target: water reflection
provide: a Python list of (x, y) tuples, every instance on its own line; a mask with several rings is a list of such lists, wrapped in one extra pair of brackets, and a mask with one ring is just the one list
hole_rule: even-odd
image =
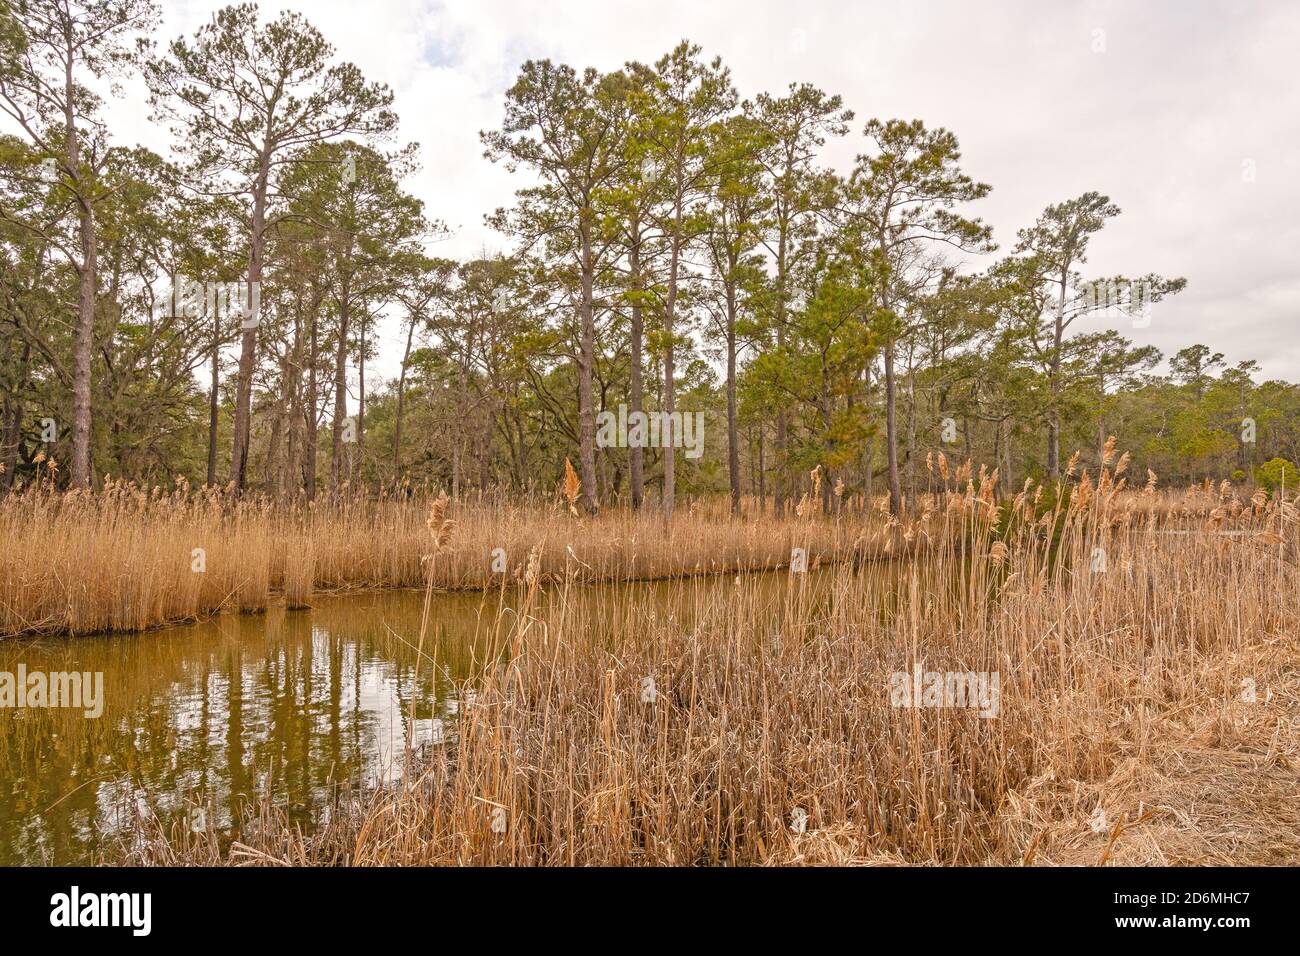
[[(514, 592), (437, 595), (419, 671), (415, 646), (424, 595), (414, 590), (319, 598), (313, 610), (224, 616), (203, 623), (138, 634), (0, 643), (0, 669), (103, 671), (105, 710), (98, 720), (71, 710), (0, 711), (0, 865), (93, 863), (99, 850), (111, 851), (142, 813), (189, 820), (200, 806), (212, 825), (227, 831), (238, 823), (247, 804), (268, 794), (308, 826), (338, 786), (372, 786), (399, 776), (408, 744), (416, 749), (454, 728), (461, 698), (471, 692), (473, 679), (498, 658), (518, 595)], [(704, 606), (736, 580), (726, 577), (592, 590), (570, 595), (566, 635), (603, 641), (649, 620), (670, 620), (689, 627), (692, 609)], [(785, 601), (789, 576), (773, 575), (760, 600)], [(544, 595), (539, 617), (559, 595)]]

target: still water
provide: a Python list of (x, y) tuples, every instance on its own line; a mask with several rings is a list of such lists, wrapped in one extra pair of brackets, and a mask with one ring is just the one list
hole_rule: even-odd
[[(329, 805), (338, 788), (379, 786), (400, 776), (415, 712), (413, 749), (454, 728), (460, 705), (501, 644), (494, 636), (513, 613), (514, 592), (434, 595), (430, 629), (418, 670), (415, 646), (424, 596), (415, 590), (317, 598), (310, 610), (220, 616), (206, 622), (135, 634), (0, 642), (0, 670), (103, 672), (103, 714), (95, 720), (69, 709), (0, 709), (0, 865), (89, 863), (116, 858), (139, 820), (204, 821), (232, 837), (246, 809), (267, 795), (307, 829)], [(567, 598), (589, 639), (602, 640), (646, 614), (681, 619), (736, 582), (725, 577), (582, 589)], [(757, 585), (761, 603), (788, 600), (788, 575), (774, 574)], [(825, 583), (816, 573), (807, 575), (816, 591)]]

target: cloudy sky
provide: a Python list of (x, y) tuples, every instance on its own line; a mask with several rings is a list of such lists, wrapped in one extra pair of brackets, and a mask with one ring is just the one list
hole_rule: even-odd
[[(1155, 345), (1167, 353), (1203, 341), (1235, 361), (1256, 358), (1268, 376), (1300, 378), (1300, 3), (1195, 0), (1044, 2), (761, 0), (581, 0), (297, 0), (261, 4), (265, 16), (287, 6), (303, 12), (368, 77), (394, 89), (402, 140), (421, 144), (422, 168), (407, 186), (457, 232), (438, 254), (469, 255), (502, 247), (502, 239), (483, 225), (483, 213), (508, 202), (519, 180), (484, 159), (478, 133), (499, 124), (504, 93), (524, 59), (547, 57), (579, 67), (617, 68), (628, 60), (653, 60), (686, 37), (724, 58), (743, 97), (804, 80), (841, 95), (858, 116), (852, 136), (828, 146), (824, 162), (845, 171), (862, 145), (861, 126), (868, 117), (920, 118), (957, 134), (966, 171), (994, 189), (970, 210), (992, 224), (1004, 250), (1043, 207), (1093, 189), (1105, 193), (1124, 211), (1093, 243), (1090, 266), (1098, 274), (1155, 272), (1189, 279), (1185, 293), (1156, 307), (1149, 328), (1118, 327), (1138, 343)], [(149, 125), (138, 89), (113, 106), (112, 122), (121, 139), (167, 150), (167, 135)], [(163, 38), (192, 34), (221, 4), (207, 0), (164, 0)], [(382, 369), (392, 369), (393, 345), (386, 349)]]

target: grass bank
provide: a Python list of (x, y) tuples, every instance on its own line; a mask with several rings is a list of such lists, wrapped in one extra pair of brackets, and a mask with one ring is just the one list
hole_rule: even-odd
[(731, 519), (724, 501), (697, 502), (680, 509), (670, 529), (656, 513), (611, 509), (596, 517), (577, 517), (562, 500), (549, 504), (505, 504), (477, 496), (453, 504), (456, 533), (436, 562), (428, 565), (430, 497), (354, 497), (289, 507), (257, 498), (234, 501), (217, 491), (161, 490), (111, 483), (97, 494), (59, 494), (38, 488), (0, 499), (0, 636), (143, 630), (230, 610), (259, 611), (278, 599), (293, 607), (307, 605), (315, 591), (433, 585), (440, 589), (489, 589), (521, 580), (530, 554), (543, 581), (575, 576), (584, 581), (635, 580), (787, 566), (794, 547), (802, 547), (810, 566), (858, 555), (884, 553), (902, 540), (878, 509), (837, 518), (816, 515), (807, 504), (783, 521), (752, 508), (744, 521)]

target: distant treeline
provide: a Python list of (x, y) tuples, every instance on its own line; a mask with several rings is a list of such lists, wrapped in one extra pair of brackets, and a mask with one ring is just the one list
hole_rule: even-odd
[[(263, 19), (254, 4), (226, 7), (193, 36), (153, 47), (158, 10), (150, 0), (33, 0), (0, 6), (0, 106), (13, 133), (0, 141), (0, 489), (42, 480), (86, 488), (111, 475), (170, 485), (175, 477), (300, 499), (347, 484), (396, 487), (404, 481), (520, 489), (553, 486), (573, 460), (587, 510), (613, 500), (671, 508), (678, 493), (762, 496), (781, 514), (819, 472), (821, 494), (889, 494), (894, 510), (927, 485), (926, 454), (975, 459), (998, 469), (1004, 487), (1061, 476), (1074, 449), (1094, 468), (1108, 434), (1166, 483), (1209, 477), (1251, 480), (1265, 461), (1300, 457), (1300, 390), (1195, 344), (1170, 357), (1169, 375), (1152, 375), (1163, 356), (1113, 327), (1144, 328), (1185, 281), (1146, 273), (1097, 277), (1083, 271), (1090, 242), (1120, 209), (1094, 191), (1048, 207), (1000, 252), (977, 207), (990, 188), (963, 173), (956, 136), (911, 120), (856, 120), (839, 97), (804, 84), (744, 98), (722, 63), (685, 41), (653, 64), (631, 63), (612, 73), (530, 60), (506, 94), (503, 126), (481, 134), (487, 159), (519, 172), (517, 202), (488, 216), (510, 253), (461, 263), (432, 255), (446, 230), (406, 189), (418, 172), (416, 146), (396, 144), (392, 92), (361, 77), (300, 14)], [(144, 75), (157, 119), (174, 129), (174, 156), (116, 142), (94, 90), (132, 70)], [(597, 428), (622, 408), (676, 422), (703, 413), (702, 454)], [(373, 371), (380, 315), (400, 317), (400, 375), (381, 382)], [(826, 140), (858, 135), (861, 155), (845, 174), (821, 165)]]

